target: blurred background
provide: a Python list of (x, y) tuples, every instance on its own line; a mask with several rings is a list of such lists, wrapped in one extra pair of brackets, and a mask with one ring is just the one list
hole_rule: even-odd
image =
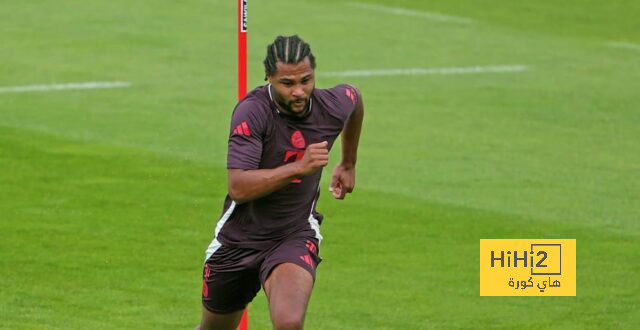
[[(640, 1), (515, 1), (501, 0), (409, 1), (270, 0), (249, 2), (249, 90), (264, 83), (263, 61), (267, 45), (278, 35), (298, 34), (310, 44), (317, 59), (317, 87), (326, 88), (345, 82), (358, 86), (364, 97), (366, 113), (359, 153), (356, 191), (342, 202), (323, 194), (317, 208), (324, 213), (322, 258), (305, 325), (310, 329), (589, 328), (639, 328), (640, 157)], [(226, 150), (230, 116), (236, 101), (236, 1), (151, 1), (3, 0), (0, 6), (0, 328), (189, 329), (199, 323), (202, 262), (226, 193)], [(577, 238), (577, 297), (479, 297), (479, 242), (481, 238)], [(250, 306), (250, 329), (270, 328), (268, 308), (262, 292)], [(340, 158), (338, 147), (332, 151), (332, 166)]]

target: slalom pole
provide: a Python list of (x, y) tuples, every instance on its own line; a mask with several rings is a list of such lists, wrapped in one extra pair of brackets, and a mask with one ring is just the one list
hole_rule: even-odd
[[(238, 32), (238, 101), (242, 100), (246, 94), (247, 90), (247, 4), (248, 0), (238, 0), (237, 4)], [(246, 308), (243, 313), (241, 320), (238, 327), (238, 330), (248, 330), (248, 308)]]
[(246, 95), (247, 87), (247, 0), (238, 0), (238, 100), (240, 101)]

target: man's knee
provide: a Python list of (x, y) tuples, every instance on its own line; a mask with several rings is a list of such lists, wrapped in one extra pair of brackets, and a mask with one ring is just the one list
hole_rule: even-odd
[(278, 315), (272, 315), (272, 321), (274, 329), (279, 330), (294, 330), (303, 329), (304, 319), (304, 315), (293, 315), (294, 313), (282, 312), (284, 313), (277, 313)]
[(235, 330), (239, 323), (243, 313), (243, 309), (238, 311), (224, 314), (214, 313), (203, 308), (202, 322), (201, 323), (200, 330)]

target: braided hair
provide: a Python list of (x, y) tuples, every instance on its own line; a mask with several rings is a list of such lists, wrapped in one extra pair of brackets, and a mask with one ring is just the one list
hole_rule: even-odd
[(315, 58), (311, 51), (310, 45), (296, 35), (292, 36), (278, 36), (273, 43), (267, 46), (267, 55), (263, 63), (264, 63), (266, 76), (271, 76), (275, 74), (277, 70), (276, 63), (279, 62), (286, 64), (296, 64), (302, 61), (307, 57), (309, 58), (312, 69), (315, 69)]

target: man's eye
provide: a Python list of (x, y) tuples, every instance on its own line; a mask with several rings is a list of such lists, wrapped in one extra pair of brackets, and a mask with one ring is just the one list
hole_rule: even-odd
[(291, 86), (294, 84), (291, 82), (284, 82), (283, 84), (286, 86)]

